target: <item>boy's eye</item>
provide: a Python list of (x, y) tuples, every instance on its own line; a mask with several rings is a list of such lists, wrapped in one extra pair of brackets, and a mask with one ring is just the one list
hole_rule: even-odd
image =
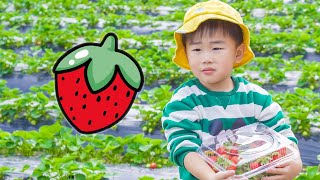
[(224, 48), (213, 48), (213, 50), (222, 50)]
[(197, 48), (198, 49), (194, 49), (191, 51), (201, 51), (201, 49)]

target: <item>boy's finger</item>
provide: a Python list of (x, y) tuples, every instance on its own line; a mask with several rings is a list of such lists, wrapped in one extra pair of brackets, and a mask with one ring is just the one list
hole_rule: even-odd
[(262, 180), (281, 180), (286, 179), (284, 177), (280, 175), (277, 175), (275, 176), (263, 177)]
[(235, 171), (231, 170), (229, 171), (221, 172), (217, 173), (217, 179), (227, 179), (227, 178), (232, 176), (235, 175)]
[(268, 170), (267, 169), (267, 173), (274, 174), (284, 174), (285, 170), (284, 168), (272, 168)]
[(282, 168), (287, 166), (291, 163), (290, 162), (286, 162), (286, 163), (278, 165), (277, 168)]

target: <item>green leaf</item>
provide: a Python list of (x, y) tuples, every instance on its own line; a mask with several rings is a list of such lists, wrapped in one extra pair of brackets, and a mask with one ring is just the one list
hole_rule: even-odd
[(36, 179), (41, 180), (50, 180), (50, 178), (45, 176), (40, 176)]
[(38, 133), (35, 131), (27, 131), (17, 130), (13, 132), (13, 135), (18, 136), (24, 139), (30, 139), (36, 137)]
[(49, 140), (47, 139), (39, 143), (39, 146), (43, 148), (48, 149), (53, 147), (53, 140)]
[(39, 111), (31, 111), (30, 115), (33, 119), (37, 119), (42, 116), (42, 115), (37, 112)]
[(126, 150), (128, 154), (136, 154), (134, 155), (138, 154), (138, 151), (131, 148), (127, 148), (127, 150)]
[(57, 122), (55, 123), (54, 124), (49, 126), (50, 125), (45, 125), (40, 127), (39, 129), (39, 133), (43, 135), (50, 135), (50, 137), (57, 133), (61, 130), (62, 126)]
[(153, 145), (140, 145), (139, 148), (139, 150), (145, 152), (149, 150)]
[(17, 145), (13, 142), (6, 142), (6, 147), (9, 148), (13, 148)]
[(5, 166), (0, 166), (0, 173), (3, 172), (9, 172), (14, 170), (15, 169)]
[(144, 177), (139, 177), (139, 180), (154, 180), (155, 178), (148, 176), (142, 176)]
[(71, 151), (77, 151), (81, 148), (79, 146), (69, 145), (67, 145), (67, 148)]
[(162, 149), (167, 147), (167, 141), (163, 140), (160, 145), (160, 146)]
[(318, 167), (316, 166), (311, 166), (307, 167), (307, 170), (306, 170), (309, 177), (313, 177), (318, 174), (319, 174), (318, 169)]
[(76, 180), (86, 180), (86, 176), (83, 174), (76, 174), (75, 177)]
[(20, 172), (24, 172), (30, 168), (30, 165), (27, 164), (26, 166), (25, 164)]

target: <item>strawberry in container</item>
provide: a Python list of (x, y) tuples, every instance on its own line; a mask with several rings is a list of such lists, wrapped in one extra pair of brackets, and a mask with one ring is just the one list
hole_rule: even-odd
[(197, 150), (204, 159), (216, 172), (220, 171), (235, 170), (236, 175), (232, 179), (260, 179), (267, 175), (266, 171), (271, 168), (285, 163), (297, 157), (298, 153), (296, 149), (294, 149), (292, 145), (293, 143), (285, 137), (264, 125), (260, 123), (256, 123), (233, 130), (231, 134), (227, 134), (222, 141), (209, 145), (204, 144)]

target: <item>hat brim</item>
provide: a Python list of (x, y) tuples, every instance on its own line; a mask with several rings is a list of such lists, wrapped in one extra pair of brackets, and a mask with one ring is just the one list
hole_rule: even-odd
[(254, 57), (255, 56), (250, 47), (250, 34), (249, 30), (247, 26), (234, 20), (229, 17), (224, 16), (215, 14), (204, 14), (195, 17), (188, 21), (189, 22), (184, 23), (184, 25), (174, 32), (174, 38), (177, 46), (176, 49), (175, 54), (172, 60), (176, 64), (181, 67), (185, 69), (190, 70), (190, 68), (183, 43), (182, 40), (182, 34), (190, 33), (195, 31), (201, 23), (209, 19), (218, 19), (228, 21), (239, 25), (242, 30), (243, 34), (243, 44), (244, 42), (246, 49), (245, 47), (244, 55), (242, 59), (239, 63), (235, 63), (233, 67), (236, 68), (244, 65), (251, 61)]

